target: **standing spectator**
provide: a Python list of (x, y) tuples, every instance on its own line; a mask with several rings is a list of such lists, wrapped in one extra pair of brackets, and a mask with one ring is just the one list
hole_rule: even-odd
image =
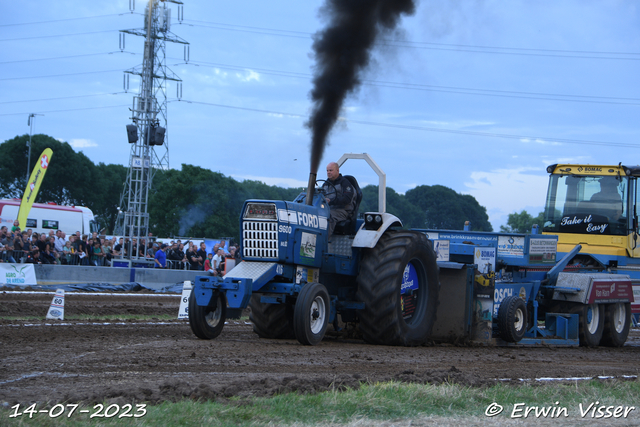
[(181, 257), (182, 261), (183, 262), (187, 262), (186, 255), (184, 249), (184, 244), (180, 243), (180, 241), (178, 241), (178, 250), (177, 252), (180, 259)]
[(14, 258), (19, 262), (24, 262), (21, 260), (25, 257), (24, 250), (24, 242), (22, 238), (22, 232), (21, 234), (19, 227), (14, 233)]
[(90, 249), (88, 248), (87, 235), (83, 235), (81, 239), (78, 242), (77, 257), (78, 255), (78, 265), (89, 265), (89, 259)]
[(13, 257), (14, 241), (14, 233), (9, 232), (5, 226), (3, 226), (0, 232), (0, 243), (3, 247), (4, 251), (2, 255), (3, 260), (7, 262), (14, 263), (16, 262)]
[(167, 245), (163, 243), (157, 251), (154, 258), (155, 263), (154, 267), (157, 268), (166, 268), (166, 255), (165, 250), (166, 252)]
[(176, 242), (172, 241), (170, 246), (168, 248), (166, 254), (167, 252), (167, 259), (170, 260), (175, 261), (179, 261), (177, 252), (178, 248), (178, 246)]
[(95, 238), (97, 239), (90, 239), (93, 240), (91, 259), (92, 264), (96, 266), (103, 266), (104, 264), (105, 253), (102, 250), (99, 239)]
[(198, 257), (197, 252), (197, 248), (195, 244), (190, 244), (190, 246), (186, 253), (186, 256), (190, 266), (190, 270), (198, 270), (199, 268)]
[(6, 226), (2, 226), (1, 228), (0, 226), (0, 241), (4, 240), (7, 236), (8, 234), (8, 230)]
[(13, 224), (12, 229), (11, 227), (11, 232), (13, 232), (17, 229), (19, 229), (19, 221), (16, 219)]
[(58, 264), (61, 262), (59, 261), (60, 253), (56, 250), (55, 246), (56, 244), (55, 240), (55, 236), (50, 236), (48, 239), (48, 255), (52, 257), (53, 259), (53, 264)]
[(128, 251), (132, 258), (137, 256), (138, 252), (138, 245), (137, 238), (134, 238), (133, 237), (130, 251)]
[(113, 253), (112, 255), (113, 249), (113, 242), (115, 242), (115, 236), (112, 240), (108, 240), (100, 239), (104, 242), (102, 246), (103, 250), (103, 252), (105, 255), (105, 265), (111, 265), (111, 261), (113, 257)]
[(40, 252), (41, 258), (40, 258), (43, 264), (50, 264), (52, 260), (48, 257), (46, 253), (48, 250), (48, 243), (46, 237), (47, 236), (43, 233), (39, 235), (35, 244)]
[[(155, 258), (155, 254), (159, 248), (159, 247), (158, 243), (153, 243), (149, 248), (146, 253), (146, 257), (149, 258)], [(165, 252), (167, 259), (171, 259), (169, 257), (169, 253), (170, 249)]]
[(113, 255), (116, 256), (120, 257), (123, 255), (124, 247), (124, 242), (122, 237), (120, 237), (117, 244), (113, 247)]
[(59, 229), (56, 233), (55, 242), (55, 248), (58, 253), (62, 253), (66, 242), (65, 233), (60, 230)]
[(197, 252), (197, 253), (199, 260), (199, 270), (204, 270), (204, 262), (207, 258), (206, 245), (203, 241), (200, 245), (200, 249)]

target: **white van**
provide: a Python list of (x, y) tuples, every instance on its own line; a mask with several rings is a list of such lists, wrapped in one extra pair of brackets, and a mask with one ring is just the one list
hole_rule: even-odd
[[(93, 232), (99, 232), (99, 226), (94, 217), (93, 213), (89, 208), (77, 206), (63, 206), (52, 203), (46, 204), (34, 203), (28, 215), (26, 226), (23, 231), (27, 229), (31, 229), (35, 232), (42, 233), (47, 233), (51, 230), (61, 230), (65, 232), (67, 236), (79, 231), (83, 234), (90, 234)], [(21, 199), (5, 199), (0, 201), (0, 226), (7, 226), (10, 230), (18, 216)]]

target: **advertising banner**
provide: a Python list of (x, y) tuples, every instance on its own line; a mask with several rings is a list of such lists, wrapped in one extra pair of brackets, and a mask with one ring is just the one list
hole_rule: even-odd
[(35, 285), (37, 284), (34, 266), (33, 264), (0, 263), (0, 284)]
[(41, 154), (32, 172), (24, 192), (18, 214), (19, 225), (21, 230), (25, 230), (28, 215), (35, 200), (41, 184), (50, 162), (52, 155), (52, 150), (48, 147)]

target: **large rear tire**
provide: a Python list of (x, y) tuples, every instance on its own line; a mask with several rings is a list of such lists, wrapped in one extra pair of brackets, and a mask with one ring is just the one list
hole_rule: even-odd
[(360, 327), (365, 341), (374, 344), (387, 345), (416, 346), (424, 344), (430, 335), (435, 320), (439, 290), (438, 268), (435, 254), (427, 238), (423, 233), (403, 230), (397, 231), (390, 230), (383, 234), (374, 248), (364, 250), (357, 280), (357, 298), (365, 304), (365, 308), (359, 311)]
[(293, 317), (293, 311), (291, 306), (287, 304), (268, 304), (260, 302), (261, 294), (255, 294), (251, 296), (249, 304), (251, 310), (249, 318), (253, 325), (253, 330), (260, 338), (275, 339), (291, 339), (295, 338), (292, 325)]
[(528, 318), (526, 304), (519, 296), (514, 295), (504, 298), (499, 307), (498, 312), (498, 329), (500, 336), (504, 341), (509, 342), (516, 343), (522, 340), (527, 330), (527, 320)]
[(326, 332), (330, 310), (329, 295), (323, 284), (311, 282), (305, 285), (301, 290), (299, 294), (294, 308), (293, 327), (295, 335), (299, 342), (304, 345), (316, 345), (322, 340)]
[(579, 336), (580, 346), (592, 347), (596, 347), (599, 345), (603, 335), (604, 327), (604, 306), (601, 304), (578, 304), (571, 311), (572, 314), (579, 314)]
[(208, 306), (199, 306), (196, 302), (195, 293), (192, 291), (189, 299), (189, 321), (191, 329), (196, 336), (201, 339), (214, 339), (220, 334), (223, 329), (226, 318), (227, 302), (225, 294), (221, 292), (217, 292), (217, 298), (214, 293), (213, 302)]
[(609, 304), (605, 306), (604, 323), (604, 331), (600, 344), (605, 346), (616, 347), (622, 347), (626, 341), (628, 336), (631, 324), (631, 307), (630, 303), (618, 303), (614, 304)]

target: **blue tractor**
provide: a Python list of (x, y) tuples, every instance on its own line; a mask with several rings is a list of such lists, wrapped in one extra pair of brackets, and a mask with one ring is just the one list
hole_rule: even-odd
[(308, 189), (291, 202), (276, 200), (249, 200), (245, 202), (240, 218), (241, 245), (243, 261), (223, 277), (198, 276), (194, 282), (188, 308), (190, 327), (199, 339), (214, 339), (222, 332), (226, 318), (236, 316), (247, 307), (251, 307), (250, 318), (255, 333), (264, 338), (295, 338), (304, 345), (316, 345), (322, 340), (329, 324), (338, 325), (338, 315), (344, 323), (357, 323), (365, 341), (373, 344), (411, 346), (421, 345), (429, 339), (436, 315), (440, 288), (437, 264), (433, 244), (423, 232), (403, 230), (399, 218), (385, 212), (386, 183), (384, 173), (367, 154), (346, 154), (337, 163), (341, 165), (349, 159), (364, 159), (379, 176), (379, 212), (366, 212), (361, 219), (357, 214), (362, 195), (356, 179), (346, 175), (357, 191), (356, 209), (351, 218), (337, 224), (333, 235), (328, 239), (328, 224), (330, 210), (318, 181), (311, 174)]

